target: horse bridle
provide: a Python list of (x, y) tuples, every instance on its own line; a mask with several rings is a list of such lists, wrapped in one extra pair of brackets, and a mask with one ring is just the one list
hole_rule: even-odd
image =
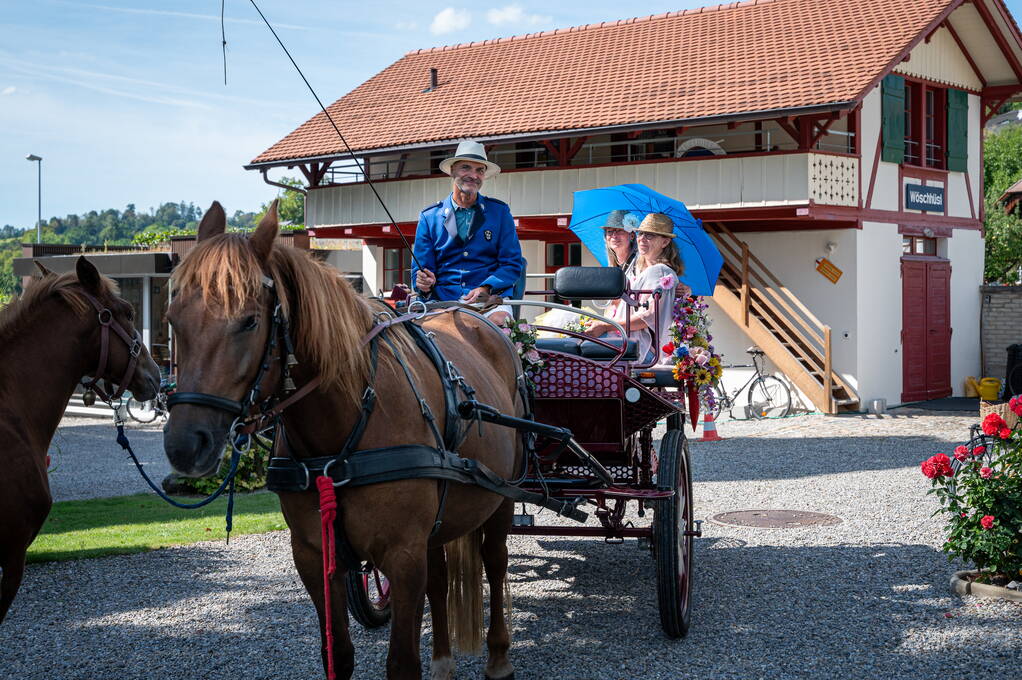
[[(93, 296), (87, 292), (81, 291), (82, 295), (90, 302), (97, 312), (97, 316), (101, 329), (101, 348), (98, 366), (91, 380), (82, 379), (81, 383), (86, 390), (91, 390), (103, 400), (108, 403), (122, 396), (135, 372), (143, 346), (141, 337), (137, 330), (133, 328), (134, 334), (130, 336), (120, 323), (115, 320), (112, 311)], [(110, 380), (106, 375), (109, 356), (109, 336), (112, 329), (126, 345), (130, 356), (129, 363), (121, 380), (117, 382), (118, 388), (112, 395), (108, 395), (104, 389), (98, 384), (100, 380)]]
[[(280, 405), (270, 411), (267, 405), (274, 399), (274, 394), (268, 395), (261, 403), (265, 405), (262, 409), (263, 413), (255, 417), (251, 423), (247, 421), (249, 412), (253, 406), (260, 402), (261, 386), (266, 374), (269, 370), (277, 347), (278, 338), (282, 336), (287, 358), (282, 363), (282, 377), (283, 389), (286, 394), (295, 392), (295, 384), (290, 375), (290, 368), (298, 363), (294, 356), (288, 321), (280, 305), (273, 279), (264, 275), (262, 279), (263, 286), (271, 292), (272, 321), (263, 355), (256, 376), (241, 401), (202, 392), (184, 392), (178, 391), (167, 398), (168, 410), (179, 404), (191, 404), (209, 407), (228, 412), (236, 418), (231, 427), (231, 434), (240, 434), (258, 429), (255, 424), (269, 414), (277, 415), (282, 409)], [(318, 377), (289, 398), (283, 405), (290, 404), (316, 387), (320, 381)]]

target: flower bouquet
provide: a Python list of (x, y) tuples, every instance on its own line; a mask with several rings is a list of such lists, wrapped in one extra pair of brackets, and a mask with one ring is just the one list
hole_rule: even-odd
[(671, 341), (662, 346), (663, 352), (672, 358), (674, 379), (680, 382), (693, 381), (703, 410), (714, 414), (716, 406), (713, 387), (721, 377), (723, 369), (721, 355), (715, 353), (709, 329), (711, 322), (706, 313), (708, 306), (699, 296), (677, 297), (674, 306), (674, 321), (670, 328)]
[[(1004, 585), (1011, 581), (1022, 581), (1022, 433), (1021, 420), (1012, 429), (999, 414), (991, 413), (981, 423), (983, 435), (955, 448), (951, 457), (941, 452), (922, 462), (921, 471), (932, 482), (928, 493), (936, 496), (941, 505), (933, 515), (944, 514), (947, 539), (943, 546), (950, 559), (956, 557), (974, 565), (980, 572), (978, 580)], [(1014, 414), (1022, 416), (1022, 397), (1010, 399), (1009, 406)]]
[(509, 319), (500, 328), (514, 346), (521, 359), (526, 379), (532, 387), (532, 377), (544, 364), (542, 357), (536, 348), (537, 332), (525, 319)]

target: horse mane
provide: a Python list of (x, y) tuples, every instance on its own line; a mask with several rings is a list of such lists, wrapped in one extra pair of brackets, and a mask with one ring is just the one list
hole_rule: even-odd
[[(310, 257), (307, 252), (275, 243), (269, 255), (268, 274), (273, 280), (283, 312), (288, 319), (297, 352), (305, 359), (313, 362), (325, 386), (335, 387), (357, 404), (369, 379), (370, 355), (360, 342), (372, 325), (372, 314), (367, 300), (357, 294), (336, 270)], [(171, 276), (176, 290), (198, 289), (207, 308), (227, 318), (239, 315), (247, 301), (261, 296), (264, 272), (246, 234), (226, 233), (208, 238), (197, 244)], [(408, 349), (409, 343), (402, 340), (401, 345)]]
[[(36, 306), (53, 295), (58, 296), (66, 302), (75, 314), (81, 316), (86, 314), (92, 307), (76, 287), (79, 283), (76, 272), (72, 271), (62, 274), (48, 274), (40, 278), (33, 278), (27, 286), (24, 292), (0, 310), (0, 342), (15, 334), (27, 320)], [(120, 295), (117, 284), (106, 276), (100, 276), (103, 297)]]

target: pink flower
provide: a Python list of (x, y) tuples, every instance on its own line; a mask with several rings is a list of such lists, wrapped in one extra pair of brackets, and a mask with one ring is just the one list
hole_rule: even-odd
[(527, 333), (532, 331), (531, 326), (527, 323), (523, 323), (519, 325), (519, 330), (522, 332)]
[(525, 355), (527, 360), (533, 363), (539, 362), (541, 357), (537, 350), (531, 348)]
[(982, 467), (980, 470), (980, 476), (985, 479), (989, 479), (992, 475), (992, 468), (988, 467)]
[(511, 328), (502, 325), (501, 330), (505, 335), (510, 336), (512, 332)]
[(960, 445), (955, 448), (954, 452), (954, 456), (957, 460), (961, 462), (965, 462), (969, 458), (970, 454), (969, 448), (963, 445)]
[(936, 454), (922, 463), (921, 466), (922, 473), (927, 477), (931, 479), (944, 476), (951, 477), (954, 473), (950, 463), (950, 458), (944, 454)]
[(672, 288), (675, 284), (675, 278), (673, 274), (668, 274), (658, 279), (658, 286), (663, 289), (668, 289)]
[(994, 517), (990, 515), (986, 515), (981, 518), (980, 523), (983, 528), (988, 530), (992, 528), (994, 524)]
[(523, 349), (523, 346), (521, 342), (515, 342), (515, 347), (518, 352), (521, 353)]

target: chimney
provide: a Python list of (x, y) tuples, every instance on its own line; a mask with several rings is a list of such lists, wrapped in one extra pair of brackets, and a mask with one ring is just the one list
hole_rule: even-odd
[(429, 68), (429, 86), (422, 92), (430, 92), (438, 87), (438, 70), (435, 68)]

